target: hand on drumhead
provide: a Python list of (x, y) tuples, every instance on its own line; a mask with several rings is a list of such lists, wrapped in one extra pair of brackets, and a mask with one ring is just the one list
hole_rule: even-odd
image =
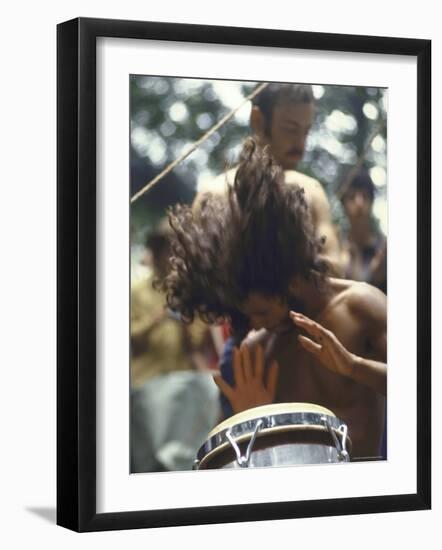
[(336, 337), (334, 333), (326, 329), (320, 324), (301, 314), (291, 311), (290, 316), (294, 323), (300, 328), (304, 329), (307, 334), (313, 338), (309, 338), (303, 335), (299, 335), (298, 339), (301, 345), (309, 352), (316, 356), (322, 365), (334, 372), (346, 376), (351, 376), (355, 361), (355, 355), (349, 352)]
[(278, 373), (278, 365), (276, 361), (272, 361), (265, 382), (264, 367), (264, 353), (261, 345), (255, 346), (254, 360), (252, 360), (252, 354), (247, 344), (243, 343), (239, 349), (236, 346), (233, 350), (233, 364), (234, 386), (230, 386), (220, 375), (215, 375), (214, 380), (220, 390), (230, 402), (234, 413), (237, 413), (255, 407), (268, 404), (273, 402), (275, 396)]

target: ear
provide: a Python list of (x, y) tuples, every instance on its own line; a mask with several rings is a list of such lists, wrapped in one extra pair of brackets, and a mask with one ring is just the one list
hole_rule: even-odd
[(265, 136), (265, 122), (264, 117), (261, 111), (258, 106), (253, 106), (251, 111), (250, 118), (250, 125), (257, 137), (261, 140), (263, 140)]

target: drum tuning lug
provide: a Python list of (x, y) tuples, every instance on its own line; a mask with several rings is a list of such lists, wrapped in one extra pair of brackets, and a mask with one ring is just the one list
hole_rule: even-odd
[(225, 435), (235, 452), (237, 464), (241, 467), (248, 467), (251, 454), (253, 447), (257, 434), (263, 423), (263, 419), (259, 419), (256, 424), (250, 441), (247, 447), (245, 456), (241, 456), (241, 451), (235, 440), (233, 439), (230, 428), (227, 430)]
[(343, 462), (349, 462), (350, 459), (349, 454), (346, 448), (346, 447), (348, 428), (346, 424), (341, 424), (337, 430), (340, 435), (341, 435), (341, 439), (340, 443), (341, 447), (340, 453), (340, 457)]
[[(323, 416), (321, 419), (331, 436), (338, 454), (338, 458), (340, 462), (350, 462), (350, 457), (346, 447), (348, 429), (346, 424), (342, 424), (335, 430), (331, 425), (327, 417)], [(339, 441), (336, 432), (341, 436)]]

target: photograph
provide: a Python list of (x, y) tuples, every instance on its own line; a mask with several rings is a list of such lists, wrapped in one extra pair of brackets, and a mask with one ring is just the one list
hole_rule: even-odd
[(388, 186), (387, 153), (388, 88), (299, 82), (262, 82), (129, 74), (130, 219), (130, 451), (130, 473), (163, 472), (232, 468), (254, 468), (387, 460), (387, 190)]
[(430, 43), (424, 40), (149, 22), (80, 18), (58, 26), (58, 238), (57, 523), (79, 532), (375, 513), (429, 508), (430, 504), (430, 450), (431, 441), (429, 349), (429, 237)]
[(0, 546), (8, 550), (31, 548), (40, 540), (46, 550), (146, 548), (194, 550), (202, 544), (214, 550), (245, 546), (267, 550), (288, 544), (312, 550), (342, 544), (362, 550), (435, 547), (442, 520), (442, 400), (437, 398), (442, 382), (442, 292), (441, 217), (442, 191), (442, 123), (442, 35), (435, 2), (397, 5), (379, 0), (366, 5), (322, 0), (302, 4), (242, 2), (114, 2), (78, 0), (6, 3), (3, 29), (2, 157), (2, 311), (4, 315), (1, 363), (5, 376), (2, 395), (2, 523)]

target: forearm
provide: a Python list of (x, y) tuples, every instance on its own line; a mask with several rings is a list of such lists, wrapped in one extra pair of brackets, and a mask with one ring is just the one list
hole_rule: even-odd
[(373, 360), (367, 359), (354, 355), (349, 376), (354, 381), (369, 387), (386, 397), (387, 385), (387, 364)]

